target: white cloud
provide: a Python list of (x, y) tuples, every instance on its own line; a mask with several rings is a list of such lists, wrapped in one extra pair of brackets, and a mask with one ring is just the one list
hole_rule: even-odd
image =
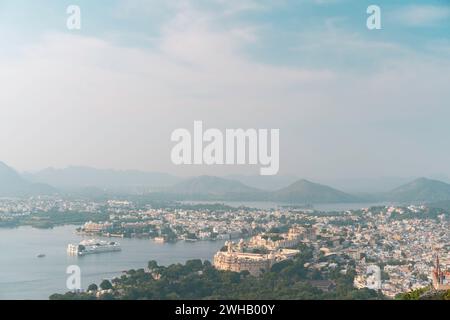
[[(210, 31), (206, 20), (192, 11), (180, 11), (176, 18), (164, 28), (158, 47), (153, 49), (137, 49), (121, 47), (100, 39), (57, 33), (46, 35), (40, 42), (23, 48), (21, 54), (12, 58), (0, 57), (0, 83), (3, 93), (0, 98), (0, 143), (4, 147), (0, 159), (22, 168), (67, 164), (87, 164), (105, 167), (155, 169), (163, 170), (169, 168), (170, 132), (181, 126), (190, 126), (195, 119), (204, 120), (207, 125), (228, 127), (243, 126), (248, 119), (253, 119), (249, 125), (254, 126), (269, 113), (274, 114), (296, 96), (299, 87), (332, 79), (333, 73), (326, 71), (275, 67), (251, 61), (239, 53), (240, 46), (250, 40), (235, 30), (228, 31)], [(20, 148), (14, 152), (9, 152), (13, 148)]]
[(248, 11), (263, 11), (269, 9), (274, 3), (274, 1), (263, 1), (251, 0), (247, 1), (237, 0), (215, 0), (216, 3), (222, 6), (224, 14), (229, 15), (243, 12)]
[(313, 0), (313, 2), (317, 4), (322, 5), (328, 4), (341, 2), (343, 0)]
[[(242, 52), (242, 48), (259, 39), (254, 28), (239, 30), (242, 26), (218, 30), (210, 25), (215, 18), (190, 7), (178, 8), (176, 17), (162, 28), (162, 35), (152, 48), (126, 48), (101, 39), (57, 33), (47, 35), (39, 42), (22, 48), (21, 54), (13, 57), (0, 56), (0, 146), (0, 159), (22, 169), (74, 164), (106, 167), (174, 171), (181, 174), (222, 173), (215, 167), (174, 168), (170, 161), (170, 132), (179, 127), (190, 127), (194, 120), (203, 120), (206, 126), (224, 128), (281, 128), (281, 172), (320, 177), (342, 174), (390, 174), (389, 168), (398, 175), (419, 171), (433, 163), (437, 170), (444, 170), (450, 158), (443, 144), (435, 151), (420, 139), (433, 139), (433, 130), (414, 132), (425, 121), (436, 123), (448, 115), (450, 64), (433, 56), (425, 59), (397, 45), (368, 41), (354, 34), (334, 33), (310, 34), (299, 39), (301, 49), (315, 54), (325, 50), (332, 59), (377, 53), (379, 68), (357, 72), (350, 70), (333, 70), (270, 65), (256, 61)], [(245, 168), (230, 167), (228, 172), (247, 172)], [(405, 149), (418, 151), (412, 158)], [(431, 157), (439, 157), (443, 160), (438, 165)]]
[(401, 7), (393, 14), (393, 18), (397, 21), (406, 25), (411, 26), (427, 26), (432, 25), (446, 19), (450, 19), (450, 8), (447, 6), (421, 5), (411, 5), (409, 6)]

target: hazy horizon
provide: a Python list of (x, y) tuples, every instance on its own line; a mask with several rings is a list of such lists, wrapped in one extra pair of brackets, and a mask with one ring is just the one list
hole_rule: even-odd
[[(273, 176), (261, 176), (256, 173), (254, 174), (245, 173), (241, 174), (210, 174), (188, 175), (181, 175), (166, 171), (154, 171), (131, 169), (97, 168), (99, 167), (73, 165), (62, 167), (47, 167), (32, 171), (21, 171), (10, 165), (1, 161), (0, 162), (6, 165), (16, 171), (26, 179), (31, 178), (35, 175), (49, 170), (62, 171), (69, 169), (80, 169), (106, 171), (112, 171), (120, 173), (129, 172), (138, 172), (144, 174), (161, 174), (171, 176), (180, 180), (192, 178), (205, 175), (210, 176), (215, 176), (227, 179), (237, 180), (247, 185), (265, 190), (276, 190), (285, 187), (298, 180), (308, 180), (312, 182), (331, 186), (346, 192), (357, 193), (362, 193), (385, 192), (410, 182), (419, 178), (425, 178), (443, 181), (450, 184), (450, 177), (443, 175), (421, 176), (382, 176), (370, 178), (371, 177), (345, 178), (326, 178), (322, 179), (308, 176), (298, 176), (294, 174), (280, 174)], [(164, 185), (170, 185), (178, 182), (169, 183), (164, 180)]]

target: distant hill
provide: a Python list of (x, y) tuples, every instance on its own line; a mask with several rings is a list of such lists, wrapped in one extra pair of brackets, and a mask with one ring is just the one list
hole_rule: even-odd
[(23, 176), (31, 181), (50, 184), (59, 188), (70, 189), (77, 189), (89, 187), (126, 191), (138, 188), (157, 188), (166, 187), (177, 183), (180, 179), (171, 175), (163, 173), (136, 171), (138, 170), (126, 170), (122, 171), (118, 170), (100, 169), (78, 166), (73, 166), (62, 169), (48, 168), (36, 173), (28, 173)]
[(200, 176), (198, 177), (190, 178), (179, 183), (174, 186), (167, 189), (168, 192), (177, 194), (192, 195), (216, 195), (239, 194), (253, 194), (261, 192), (259, 189), (253, 188), (245, 185), (239, 181), (221, 178), (213, 176)]
[(248, 186), (259, 189), (269, 191), (274, 191), (287, 186), (293, 183), (299, 179), (295, 176), (287, 175), (275, 175), (271, 176), (253, 175), (229, 175), (224, 178), (235, 180), (240, 182)]
[(287, 187), (274, 191), (266, 191), (248, 186), (238, 181), (234, 180), (210, 176), (202, 176), (188, 179), (172, 187), (166, 189), (166, 192), (176, 195), (184, 195), (184, 199), (197, 200), (205, 200), (212, 199), (216, 200), (243, 201), (266, 201), (283, 202), (304, 204), (305, 203), (334, 203), (353, 202), (361, 200), (357, 197), (345, 193), (327, 186), (318, 184), (305, 180), (299, 180), (291, 184)]
[(424, 178), (420, 178), (408, 183), (403, 185), (389, 192), (387, 196), (390, 200), (395, 201), (402, 202), (421, 201), (425, 202), (442, 201), (450, 200), (450, 184), (441, 181)]
[(22, 177), (15, 170), (4, 163), (0, 161), (0, 196), (3, 197), (29, 196), (34, 195), (45, 195), (55, 193), (56, 189), (46, 184), (36, 183), (31, 183)]
[(338, 189), (347, 193), (360, 195), (358, 194), (377, 194), (384, 193), (408, 182), (409, 182), (416, 177), (407, 177), (385, 176), (377, 176), (379, 177), (365, 178), (354, 178), (350, 177), (342, 178), (333, 178), (322, 180), (323, 183), (327, 185), (331, 185)]
[(297, 203), (324, 203), (355, 202), (359, 200), (359, 198), (330, 187), (323, 185), (311, 182), (307, 180), (301, 179), (290, 185), (277, 191), (272, 194), (272, 200), (275, 201)]
[(59, 169), (50, 168), (34, 173), (26, 173), (22, 175), (4, 163), (0, 161), (0, 197), (8, 197), (53, 194), (59, 192), (66, 192), (83, 196), (92, 196), (103, 197), (108, 195), (135, 194), (154, 196), (166, 200), (206, 200), (239, 201), (267, 201), (305, 204), (388, 201), (399, 202), (421, 202), (434, 203), (440, 206), (450, 206), (450, 184), (437, 180), (420, 178), (396, 188), (388, 192), (350, 194), (328, 186), (316, 183), (303, 179), (293, 182), (294, 177), (290, 176), (264, 177), (248, 175), (235, 175), (224, 178), (212, 176), (200, 176), (187, 179), (183, 179), (166, 173), (148, 172), (133, 170), (114, 170), (75, 166)]

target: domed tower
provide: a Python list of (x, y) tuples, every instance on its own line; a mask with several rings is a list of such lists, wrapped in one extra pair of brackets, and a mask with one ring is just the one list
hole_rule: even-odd
[(238, 246), (239, 252), (244, 252), (244, 248), (245, 244), (243, 239), (240, 239), (239, 244), (238, 242)]
[(435, 279), (433, 279), (436, 284), (436, 286), (439, 286), (443, 282), (441, 269), (440, 268), (440, 264), (439, 255), (436, 251), (435, 266), (434, 264), (433, 277)]
[(232, 241), (228, 241), (224, 244), (227, 246), (227, 252), (229, 253), (233, 252), (232, 251), (233, 242)]

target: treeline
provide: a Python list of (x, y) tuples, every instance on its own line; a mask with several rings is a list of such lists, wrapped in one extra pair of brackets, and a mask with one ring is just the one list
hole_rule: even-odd
[[(160, 266), (154, 261), (149, 262), (148, 269), (130, 270), (118, 278), (100, 283), (100, 289), (108, 291), (101, 292), (98, 299), (123, 299), (128, 300), (151, 299), (156, 300), (163, 299), (167, 300), (180, 299), (237, 299), (241, 300), (250, 299), (372, 299), (383, 298), (376, 291), (365, 289), (358, 290), (352, 286), (355, 274), (354, 270), (349, 270), (344, 274), (337, 269), (325, 275), (317, 270), (311, 270), (304, 267), (305, 262), (310, 260), (311, 252), (306, 250), (294, 260), (286, 260), (272, 266), (271, 270), (258, 277), (251, 276), (247, 271), (239, 273), (227, 271), (220, 271), (214, 268), (209, 261), (190, 260), (183, 264), (173, 264), (167, 267)], [(91, 285), (89, 289), (94, 290), (86, 293), (78, 293), (54, 294), (49, 298), (53, 300), (70, 299), (96, 299), (96, 285)], [(325, 278), (332, 281), (334, 285), (330, 292), (323, 291), (314, 286), (314, 280), (324, 280)]]
[(400, 294), (396, 296), (397, 301), (398, 300), (450, 300), (450, 290), (444, 291), (437, 291), (435, 290), (431, 287), (424, 287), (426, 288), (422, 288), (418, 289), (405, 293)]
[(35, 228), (50, 228), (61, 225), (75, 225), (82, 224), (88, 221), (92, 221), (96, 222), (101, 221), (105, 221), (109, 219), (109, 214), (105, 213), (74, 212), (72, 211), (63, 212), (55, 211), (51, 211), (47, 212), (42, 212), (34, 213), (29, 215), (17, 217), (11, 220), (5, 221), (4, 222), (0, 221), (0, 227), (10, 227), (27, 226), (31, 226)]

